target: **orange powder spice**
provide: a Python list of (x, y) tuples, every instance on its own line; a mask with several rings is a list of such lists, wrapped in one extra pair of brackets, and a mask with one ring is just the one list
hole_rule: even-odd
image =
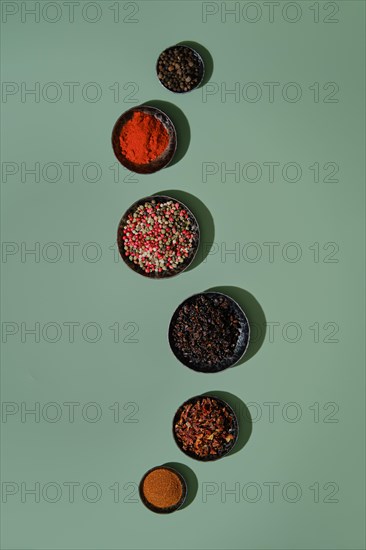
[(176, 505), (182, 497), (183, 491), (181, 482), (177, 474), (165, 468), (158, 468), (149, 473), (146, 477), (143, 484), (143, 492), (146, 499), (154, 506), (158, 508), (167, 508)]
[(136, 164), (147, 164), (160, 156), (169, 145), (169, 134), (162, 122), (152, 115), (141, 112), (134, 112), (132, 117), (123, 127), (120, 136), (120, 146), (123, 154), (128, 160)]

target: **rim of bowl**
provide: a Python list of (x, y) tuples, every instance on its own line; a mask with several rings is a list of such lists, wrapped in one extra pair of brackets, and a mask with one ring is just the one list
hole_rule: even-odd
[[(168, 47), (161, 51), (158, 57), (155, 65), (156, 73), (157, 78), (161, 85), (167, 90), (172, 93), (178, 94), (182, 94), (189, 93), (195, 90), (200, 87), (204, 79), (205, 73), (205, 64), (203, 58), (197, 50), (190, 46), (180, 43), (181, 44), (176, 44)], [(201, 78), (196, 85), (196, 86), (186, 91), (176, 91), (172, 90), (164, 85), (158, 77), (158, 62), (160, 57), (162, 53), (173, 48), (186, 48), (192, 51), (198, 58), (200, 62), (202, 69), (202, 74)]]
[[(174, 123), (167, 113), (156, 107), (146, 104), (140, 104), (142, 105), (135, 106), (123, 112), (117, 119), (113, 126), (111, 137), (112, 149), (117, 160), (127, 169), (135, 173), (146, 175), (155, 173), (168, 166), (172, 161), (176, 153), (178, 140), (177, 133)], [(168, 160), (153, 170), (149, 170), (152, 164), (157, 162), (157, 158), (150, 163), (138, 165), (124, 158), (124, 157), (115, 145), (115, 140), (117, 140), (117, 135), (123, 126), (122, 122), (123, 118), (128, 117), (130, 113), (141, 112), (145, 111), (154, 116), (158, 113), (167, 122), (168, 126), (163, 123), (169, 133), (170, 141), (168, 148), (171, 149), (168, 156)]]
[[(171, 350), (173, 354), (180, 363), (186, 367), (196, 372), (207, 374), (216, 374), (225, 370), (233, 367), (237, 365), (241, 360), (247, 352), (249, 347), (251, 335), (251, 330), (249, 321), (247, 316), (245, 312), (238, 302), (230, 296), (222, 292), (216, 291), (210, 291), (206, 291), (195, 293), (191, 295), (186, 298), (177, 306), (172, 315), (169, 323), (167, 336), (169, 345)], [(201, 370), (193, 365), (189, 365), (183, 362), (176, 354), (173, 347), (172, 343), (171, 334), (173, 319), (176, 315), (178, 311), (182, 306), (185, 302), (193, 298), (203, 294), (221, 295), (232, 301), (234, 305), (240, 312), (243, 316), (246, 322), (247, 327), (247, 334), (246, 345), (239, 357), (235, 361), (235, 362), (227, 366), (222, 367), (217, 370)]]
[[(120, 256), (126, 265), (133, 271), (144, 277), (154, 280), (160, 280), (169, 279), (183, 273), (193, 262), (197, 254), (200, 244), (200, 228), (197, 219), (190, 209), (183, 202), (168, 195), (157, 194), (141, 198), (136, 201), (125, 211), (120, 220), (117, 229), (117, 245)], [(121, 252), (119, 241), (119, 234), (123, 219), (125, 219), (132, 209), (136, 208), (140, 203), (153, 200), (154, 199), (163, 199), (168, 201), (171, 200), (178, 203), (187, 210), (196, 228), (195, 232), (196, 238), (196, 242), (189, 262), (177, 271), (165, 276), (158, 276), (143, 272), (141, 268), (126, 258)]]
[[(238, 441), (239, 435), (239, 423), (238, 418), (233, 408), (223, 399), (218, 397), (211, 393), (201, 394), (192, 397), (183, 402), (178, 408), (174, 414), (172, 428), (173, 438), (178, 448), (187, 456), (191, 458), (200, 462), (212, 462), (220, 459), (225, 457), (230, 454), (235, 447)], [(177, 417), (179, 412), (185, 405), (203, 398), (207, 397), (215, 400), (223, 405), (228, 408), (234, 420), (235, 424), (235, 428), (234, 441), (230, 449), (224, 452), (219, 456), (215, 456), (214, 458), (200, 457), (196, 455), (192, 452), (183, 450), (182, 446), (179, 442), (175, 433), (175, 426)]]
[[(186, 480), (182, 474), (175, 469), (167, 466), (161, 465), (162, 466), (157, 466), (150, 469), (144, 474), (140, 481), (139, 486), (139, 493), (141, 501), (150, 511), (161, 514), (171, 513), (180, 509), (183, 505), (185, 503), (188, 491), (188, 488)], [(182, 496), (176, 505), (170, 507), (164, 508), (160, 508), (153, 505), (147, 500), (144, 494), (143, 489), (143, 484), (146, 477), (152, 472), (159, 469), (163, 469), (168, 470), (176, 474), (180, 481), (182, 486)]]

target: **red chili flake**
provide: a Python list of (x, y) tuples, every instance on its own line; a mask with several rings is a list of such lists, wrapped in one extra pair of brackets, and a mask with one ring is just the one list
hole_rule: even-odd
[(174, 427), (175, 434), (183, 450), (194, 454), (201, 458), (214, 457), (221, 456), (224, 452), (228, 452), (235, 442), (236, 421), (231, 410), (225, 404), (211, 397), (203, 397), (194, 403), (188, 403), (184, 405), (181, 410), (180, 415)]

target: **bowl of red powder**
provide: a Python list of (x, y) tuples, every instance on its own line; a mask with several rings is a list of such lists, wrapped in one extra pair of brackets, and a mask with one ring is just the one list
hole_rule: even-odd
[(175, 153), (177, 145), (177, 140), (175, 127), (167, 114), (157, 108), (145, 105), (132, 108), (122, 114), (115, 123), (112, 133), (112, 145), (115, 155), (121, 164), (129, 170), (137, 173), (146, 174), (154, 173), (168, 165), (171, 161)]
[(184, 271), (192, 262), (199, 246), (200, 234), (198, 222), (192, 212), (181, 202), (171, 197), (163, 195), (155, 195), (138, 200), (124, 213), (118, 227), (117, 236), (118, 247), (122, 258), (129, 268), (144, 276), (156, 279), (168, 278)]

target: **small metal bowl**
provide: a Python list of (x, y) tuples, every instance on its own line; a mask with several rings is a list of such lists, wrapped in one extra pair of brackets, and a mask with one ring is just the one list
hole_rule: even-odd
[[(193, 48), (187, 45), (183, 44), (179, 44), (166, 48), (164, 51), (160, 53), (156, 63), (156, 71), (157, 77), (161, 85), (166, 89), (173, 93), (181, 94), (184, 93), (188, 93), (196, 89), (201, 85), (204, 78), (205, 68), (203, 59), (199, 53)], [(168, 53), (169, 51), (174, 49), (183, 50), (184, 48), (189, 49), (198, 62), (199, 68), (199, 76), (197, 84), (189, 90), (185, 91), (184, 90), (178, 91), (173, 90), (168, 87), (162, 82), (158, 76), (159, 72), (158, 66), (160, 58), (163, 53)]]
[[(223, 400), (213, 395), (204, 394), (193, 397), (184, 402), (178, 409), (175, 414), (172, 427), (174, 440), (181, 451), (193, 459), (205, 462), (209, 462), (217, 460), (224, 457), (231, 452), (237, 442), (239, 434), (239, 425), (237, 417), (231, 406)], [(176, 434), (175, 426), (179, 420), (184, 406), (188, 404), (194, 405), (195, 403), (204, 398), (209, 398), (216, 401), (220, 405), (228, 410), (233, 422), (233, 426), (230, 432), (234, 437), (232, 441), (226, 444), (224, 448), (220, 452), (215, 455), (210, 455), (206, 457), (201, 457), (195, 453), (187, 450), (184, 450), (182, 444)]]
[[(176, 130), (173, 123), (166, 113), (155, 107), (143, 105), (132, 108), (126, 111), (119, 117), (114, 126), (112, 133), (112, 146), (116, 157), (121, 164), (126, 168), (131, 171), (142, 174), (149, 174), (157, 172), (168, 165), (173, 158), (177, 147), (177, 139)], [(142, 112), (156, 117), (165, 127), (169, 134), (169, 144), (165, 151), (156, 159), (146, 164), (136, 164), (127, 159), (121, 150), (119, 138), (123, 127), (132, 117), (135, 112)]]
[[(197, 372), (208, 373), (216, 373), (233, 366), (238, 363), (248, 349), (250, 338), (250, 326), (247, 317), (242, 309), (237, 302), (230, 297), (223, 293), (217, 292), (202, 292), (189, 297), (180, 304), (175, 311), (171, 319), (168, 331), (168, 339), (170, 347), (177, 359), (186, 366)], [(192, 362), (176, 347), (173, 336), (173, 330), (180, 311), (183, 306), (192, 302), (200, 295), (215, 297), (216, 296), (225, 296), (231, 305), (231, 312), (239, 319), (240, 325), (240, 332), (235, 349), (232, 355), (217, 363), (208, 367), (199, 363)]]
[[(117, 242), (119, 251), (122, 258), (128, 267), (139, 274), (152, 279), (165, 279), (179, 274), (186, 270), (193, 261), (199, 248), (200, 236), (200, 232), (198, 223), (195, 217), (188, 207), (180, 201), (171, 197), (163, 195), (155, 195), (143, 198), (142, 198), (131, 205), (122, 217), (117, 230)], [(128, 215), (134, 212), (138, 206), (139, 206), (154, 199), (154, 200), (161, 203), (165, 203), (169, 201), (173, 201), (179, 203), (181, 207), (185, 209), (188, 213), (192, 228), (191, 230), (194, 235), (191, 251), (188, 257), (180, 264), (175, 269), (158, 273), (147, 273), (138, 265), (129, 260), (124, 250), (123, 235), (123, 229), (125, 226), (127, 221)]]
[[(165, 466), (158, 466), (153, 468), (146, 472), (140, 482), (139, 487), (139, 492), (140, 498), (143, 504), (150, 510), (156, 513), (164, 514), (171, 513), (177, 510), (182, 507), (185, 501), (187, 494), (187, 485), (186, 481), (182, 475), (177, 471), (173, 468)], [(168, 470), (172, 472), (177, 475), (181, 484), (182, 488), (182, 496), (176, 505), (170, 507), (164, 508), (160, 508), (155, 506), (148, 501), (145, 496), (143, 490), (143, 484), (147, 476), (153, 471), (157, 470), (162, 469)]]

